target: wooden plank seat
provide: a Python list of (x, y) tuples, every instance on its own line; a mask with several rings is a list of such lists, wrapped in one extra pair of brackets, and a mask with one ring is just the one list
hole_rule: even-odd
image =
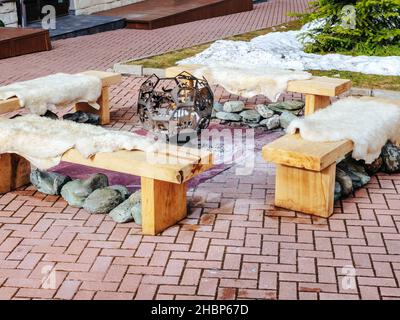
[[(213, 166), (213, 157), (211, 152), (197, 149), (179, 147), (172, 145), (164, 145), (166, 147), (155, 152), (131, 151), (121, 151), (110, 153), (99, 153), (90, 158), (84, 158), (76, 149), (71, 149), (62, 156), (62, 161), (139, 176), (141, 177), (142, 217), (142, 230), (145, 235), (156, 235), (186, 217), (187, 211), (186, 191), (187, 183), (190, 179), (207, 170)], [(21, 156), (14, 154), (0, 154), (0, 194), (9, 192), (30, 183), (30, 163)], [(0, 114), (8, 113), (10, 109), (0, 105)]]
[[(295, 135), (286, 135), (269, 144), (263, 148), (263, 157), (267, 161), (276, 163), (277, 167), (276, 171), (275, 200), (275, 206), (328, 218), (333, 212), (334, 202), (334, 192), (336, 169), (336, 162), (352, 151), (354, 144), (350, 141), (328, 142), (313, 142), (304, 140), (297, 134)], [(325, 77), (312, 77), (311, 79), (289, 81), (287, 91), (305, 94), (305, 112), (306, 116), (330, 105), (332, 97), (336, 97), (350, 90), (352, 84), (351, 80)], [(201, 66), (197, 65), (186, 65), (166, 68), (166, 77), (173, 77), (184, 71), (192, 73)]]
[[(98, 77), (102, 80), (102, 93), (100, 97), (97, 102), (100, 106), (100, 110), (96, 110), (90, 106), (86, 103), (77, 103), (75, 106), (75, 111), (80, 111), (89, 112), (100, 116), (100, 124), (102, 125), (109, 124), (110, 120), (109, 92), (110, 86), (117, 84), (121, 82), (122, 78), (121, 74), (116, 73), (99, 71), (93, 70), (88, 70), (90, 71), (80, 72), (83, 74), (90, 75)], [(0, 100), (0, 107), (1, 113), (5, 113), (15, 111), (21, 107), (20, 102), (18, 98), (11, 98), (7, 100)]]
[(267, 161), (276, 163), (275, 203), (276, 206), (292, 210), (324, 217), (328, 217), (333, 213), (334, 203), (334, 193), (336, 169), (336, 161), (340, 160), (353, 149), (353, 144), (350, 140), (346, 140), (335, 142), (313, 142), (302, 139), (298, 133), (294, 135), (286, 135), (263, 147), (263, 158)]
[[(334, 190), (336, 174), (336, 163), (353, 150), (353, 142), (349, 140), (334, 142), (315, 142), (302, 139), (298, 133), (294, 135), (286, 135), (265, 146), (263, 150), (263, 156), (266, 161), (276, 163), (275, 205), (284, 208), (327, 218), (332, 215), (334, 207)], [(351, 89), (351, 80), (321, 77), (314, 77), (308, 80), (290, 81), (288, 87), (288, 91), (303, 93), (306, 97), (305, 116), (311, 114), (322, 108), (329, 106), (331, 102), (330, 98), (337, 96)]]
[[(307, 115), (327, 106), (331, 103), (331, 98), (338, 96), (350, 90), (352, 85), (351, 80), (325, 77), (312, 77), (311, 79), (305, 80), (297, 80), (289, 81), (287, 90), (288, 92), (301, 93), (305, 95), (305, 114)], [(165, 69), (166, 77), (174, 77), (184, 71), (192, 73), (201, 66), (197, 65), (179, 65), (181, 66), (176, 66)]]
[[(353, 150), (353, 143), (349, 140), (334, 142), (313, 142), (302, 139), (299, 134), (294, 135), (286, 135), (267, 145), (263, 149), (263, 157), (267, 161), (276, 163), (275, 205), (284, 208), (327, 218), (332, 215), (334, 208), (334, 192), (336, 172), (336, 163)], [(288, 85), (288, 91), (305, 94), (306, 105), (305, 110), (306, 116), (330, 105), (331, 98), (344, 93), (351, 89), (351, 80), (322, 77), (314, 77), (308, 80), (302, 80), (290, 81)]]
[[(189, 180), (213, 166), (212, 154), (206, 151), (176, 147), (172, 147), (156, 153), (146, 153), (142, 151), (121, 151), (110, 153), (100, 153), (88, 159), (84, 158), (77, 150), (72, 149), (63, 154), (62, 161), (134, 175), (141, 177), (142, 215), (142, 234), (155, 235), (185, 218), (187, 214), (186, 187)], [(0, 193), (5, 193), (25, 185), (29, 184), (30, 165), (28, 161), (16, 154), (1, 154), (0, 159)]]

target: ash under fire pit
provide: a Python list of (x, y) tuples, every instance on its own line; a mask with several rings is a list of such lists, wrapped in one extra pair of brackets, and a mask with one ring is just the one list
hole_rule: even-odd
[(140, 120), (144, 128), (151, 131), (160, 136), (163, 136), (170, 140), (173, 137), (187, 136), (194, 132), (199, 134), (201, 130), (207, 128), (210, 123), (214, 100), (213, 94), (208, 82), (204, 79), (199, 79), (188, 73), (184, 72), (173, 78), (160, 78), (154, 75), (147, 79), (142, 85), (139, 92), (138, 109)]

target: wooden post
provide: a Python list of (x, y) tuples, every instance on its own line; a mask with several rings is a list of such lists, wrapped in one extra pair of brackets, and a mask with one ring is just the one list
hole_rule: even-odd
[(100, 116), (100, 123), (101, 125), (105, 125), (110, 123), (110, 117), (109, 96), (109, 88), (110, 87), (106, 86), (102, 88), (102, 93), (100, 97), (97, 102), (100, 106), (100, 110), (96, 110), (86, 103), (82, 102), (76, 104), (74, 109), (76, 110), (74, 111), (81, 111), (95, 114)]
[(282, 165), (277, 164), (276, 177), (276, 184), (275, 205), (279, 207), (327, 218), (333, 214), (334, 204), (334, 192), (336, 168), (336, 162), (319, 172)]
[(30, 183), (30, 163), (25, 159), (15, 154), (0, 154), (0, 194), (6, 193), (28, 184)]
[(142, 232), (146, 235), (156, 235), (185, 218), (187, 214), (186, 187), (186, 183), (178, 184), (142, 177), (141, 182), (142, 208)]
[(328, 96), (306, 94), (305, 98), (305, 114), (306, 116), (316, 112), (318, 110), (322, 108), (324, 108), (330, 105), (331, 104), (330, 97)]

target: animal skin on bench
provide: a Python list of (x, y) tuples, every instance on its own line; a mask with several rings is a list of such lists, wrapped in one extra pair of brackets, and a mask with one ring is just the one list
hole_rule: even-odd
[[(202, 150), (179, 147), (172, 145), (163, 145), (163, 148), (158, 147), (155, 152), (133, 151), (124, 150), (113, 152), (101, 152), (89, 158), (85, 157), (77, 149), (70, 149), (62, 155), (62, 161), (104, 169), (140, 176), (142, 183), (142, 210), (143, 222), (142, 229), (144, 234), (155, 235), (185, 218), (187, 214), (186, 187), (188, 180), (209, 169), (213, 166), (212, 152)], [(0, 193), (5, 193), (29, 183), (30, 164), (27, 160), (15, 154), (3, 153), (0, 157)], [(70, 122), (70, 125), (89, 126)], [(22, 116), (9, 121), (21, 120)], [(44, 121), (59, 121), (40, 118)], [(29, 117), (41, 117), (30, 115)], [(120, 134), (121, 131), (114, 131)], [(105, 131), (103, 128), (97, 128)]]
[[(109, 86), (117, 84), (122, 80), (121, 74), (109, 72), (98, 71), (94, 70), (89, 71), (81, 72), (81, 74), (95, 76), (101, 79), (102, 83), (102, 92), (100, 97), (97, 102), (100, 106), (99, 110), (94, 109), (87, 103), (77, 103), (75, 107), (75, 111), (82, 111), (92, 113), (100, 116), (100, 124), (104, 125), (110, 123), (109, 98)], [(18, 98), (12, 98), (5, 100), (0, 100), (0, 114), (16, 111), (22, 107)]]
[[(352, 84), (351, 80), (326, 77), (312, 77), (311, 79), (299, 80), (292, 80), (287, 82), (287, 92), (302, 93), (305, 97), (305, 115), (313, 113), (319, 109), (323, 108), (329, 105), (331, 102), (330, 98), (338, 96), (350, 90)], [(180, 65), (165, 69), (166, 77), (174, 77), (184, 71), (195, 73), (200, 68), (204, 68), (204, 65)]]

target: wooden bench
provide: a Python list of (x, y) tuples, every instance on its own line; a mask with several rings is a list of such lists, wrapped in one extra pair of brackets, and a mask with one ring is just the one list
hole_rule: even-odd
[[(213, 166), (212, 154), (207, 151), (177, 147), (170, 149), (153, 154), (148, 154), (141, 151), (120, 151), (112, 153), (100, 153), (89, 159), (84, 158), (77, 150), (72, 149), (63, 154), (62, 161), (139, 176), (141, 177), (142, 215), (142, 234), (155, 235), (185, 218), (187, 214), (186, 188), (188, 180), (207, 170)], [(0, 193), (5, 193), (29, 184), (30, 166), (29, 162), (16, 154), (1, 154), (0, 159)]]
[[(188, 180), (207, 170), (213, 166), (213, 157), (211, 152), (202, 150), (178, 147), (169, 144), (165, 150), (161, 150), (156, 153), (148, 153), (141, 151), (121, 151), (110, 153), (100, 153), (88, 159), (84, 158), (77, 150), (72, 149), (63, 154), (62, 161), (139, 176), (141, 177), (142, 213), (142, 228), (143, 234), (156, 235), (186, 217), (187, 213), (186, 188)], [(15, 154), (0, 154), (0, 194), (9, 192), (30, 183), (30, 163), (22, 157)], [(0, 115), (9, 112), (9, 108), (3, 108), (0, 104)]]
[[(295, 93), (300, 93), (305, 95), (305, 115), (311, 114), (321, 108), (328, 106), (331, 102), (331, 98), (338, 96), (350, 90), (352, 83), (351, 85), (351, 80), (325, 77), (312, 77), (311, 79), (305, 80), (299, 80), (289, 81), (287, 91)], [(174, 77), (184, 71), (192, 73), (202, 66), (196, 65), (184, 65), (182, 66), (176, 66), (165, 69), (166, 77)]]
[[(277, 163), (275, 204), (276, 206), (328, 218), (333, 212), (334, 202), (334, 192), (336, 169), (336, 161), (354, 149), (351, 141), (319, 143), (304, 140), (298, 135), (287, 135), (269, 144), (263, 148), (263, 154), (264, 160)], [(311, 114), (330, 105), (331, 99), (350, 90), (352, 84), (351, 80), (325, 77), (314, 77), (310, 79), (289, 81), (287, 91), (305, 95), (305, 115)], [(192, 73), (201, 66), (197, 65), (186, 65), (167, 68), (165, 72), (167, 77), (173, 77), (184, 71)]]
[[(302, 139), (299, 134), (286, 135), (263, 147), (263, 156), (266, 161), (276, 163), (275, 206), (328, 218), (333, 213), (334, 205), (334, 192), (336, 172), (336, 163), (353, 150), (353, 143), (348, 140), (333, 142), (313, 142)], [(351, 88), (351, 81), (347, 80), (315, 77), (309, 80), (299, 81), (290, 81), (288, 90), (299, 92), (306, 94), (306, 110), (304, 114), (308, 115), (330, 104), (330, 98), (345, 92)]]
[[(100, 97), (97, 102), (100, 106), (100, 110), (96, 110), (90, 106), (86, 103), (77, 103), (75, 107), (75, 111), (80, 111), (89, 112), (100, 116), (100, 124), (102, 125), (109, 124), (110, 120), (109, 93), (110, 86), (117, 84), (121, 82), (122, 78), (121, 74), (109, 72), (90, 70), (81, 73), (83, 74), (95, 76), (102, 80), (102, 93)], [(18, 98), (11, 98), (7, 100), (0, 100), (0, 105), (1, 113), (5, 113), (15, 111), (21, 107), (20, 102)]]
[(263, 147), (263, 156), (266, 161), (276, 163), (275, 204), (276, 206), (292, 210), (324, 217), (328, 217), (333, 213), (334, 205), (334, 193), (336, 170), (336, 161), (342, 158), (353, 150), (353, 143), (348, 140), (336, 142), (313, 142), (302, 139), (298, 133), (294, 135), (286, 135)]

